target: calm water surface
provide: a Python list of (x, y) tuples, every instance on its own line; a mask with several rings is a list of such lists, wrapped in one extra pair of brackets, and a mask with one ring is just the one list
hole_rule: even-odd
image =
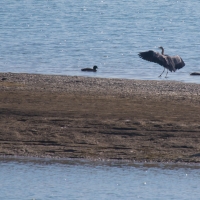
[[(157, 47), (164, 46), (166, 54), (173, 55), (179, 54), (187, 65), (175, 73), (169, 73), (169, 80), (200, 83), (200, 77), (190, 77), (190, 72), (200, 71), (199, 57), (200, 53), (200, 30), (200, 0), (191, 1), (183, 0), (176, 1), (172, 0), (139, 0), (123, 0), (119, 1), (103, 0), (70, 0), (66, 1), (62, 0), (53, 1), (21, 0), (16, 1), (6, 0), (0, 0), (0, 71), (4, 72), (54, 74), (115, 78), (120, 78), (150, 80), (164, 80), (157, 77), (164, 70), (159, 65), (141, 60), (138, 56), (138, 52), (151, 49), (157, 51)], [(116, 163), (72, 161), (32, 160), (20, 159), (14, 160), (0, 159), (0, 199), (40, 200), (47, 199), (59, 200), (70, 199), (149, 199), (200, 199), (200, 171), (198, 166), (154, 165), (148, 166), (144, 164)], [(99, 68), (98, 73), (84, 73), (79, 70), (83, 67), (91, 67), (96, 64)]]
[[(171, 55), (180, 55), (186, 63), (185, 67), (175, 73), (170, 73), (168, 80), (176, 80), (186, 82), (193, 82), (200, 83), (200, 77), (192, 77), (188, 74), (195, 71), (200, 71), (199, 57), (200, 53), (200, 33), (199, 29), (200, 25), (200, 0), (195, 0), (191, 1), (183, 0), (176, 1), (172, 0), (139, 0), (141, 1), (131, 0), (112, 1), (110, 0), (70, 0), (66, 1), (62, 0), (53, 1), (47, 0), (42, 1), (32, 0), (28, 1), (24, 0), (13, 1), (9, 0), (1, 0), (0, 5), (0, 72), (17, 72), (72, 75), (85, 76), (150, 80), (162, 80), (166, 78), (158, 78), (158, 76), (163, 70), (161, 66), (140, 59), (137, 54), (141, 51), (145, 51), (150, 49), (158, 51), (157, 47), (161, 46), (165, 47), (166, 54)], [(79, 71), (83, 67), (91, 67), (96, 64), (99, 68), (97, 73), (86, 73)]]
[(189, 200), (199, 199), (200, 195), (199, 184), (200, 186), (200, 166), (167, 164), (140, 164), (113, 162), (93, 162), (77, 160), (70, 160), (24, 159), (5, 159), (1, 158), (0, 163), (0, 199), (13, 200), (19, 199), (22, 200), (46, 200), (85, 199), (90, 200), (109, 199), (107, 200), (113, 199), (117, 200), (126, 199), (161, 200), (159, 199), (168, 200), (176, 199)]

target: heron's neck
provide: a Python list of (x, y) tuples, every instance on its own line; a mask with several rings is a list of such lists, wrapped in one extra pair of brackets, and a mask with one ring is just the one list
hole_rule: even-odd
[(161, 47), (162, 52), (161, 53), (163, 56), (164, 54), (164, 48)]

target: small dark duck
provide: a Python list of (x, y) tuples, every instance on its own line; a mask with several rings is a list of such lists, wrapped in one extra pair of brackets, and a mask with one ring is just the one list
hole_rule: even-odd
[(96, 66), (97, 65), (93, 66), (93, 70), (92, 68), (84, 68), (80, 70), (82, 71), (95, 72), (96, 72), (98, 67)]
[(189, 75), (200, 75), (200, 72), (194, 72)]

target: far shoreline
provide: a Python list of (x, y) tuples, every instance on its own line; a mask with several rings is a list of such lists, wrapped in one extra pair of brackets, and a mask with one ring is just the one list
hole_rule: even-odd
[[(82, 72), (78, 75), (63, 74), (55, 73), (49, 73), (51, 74), (45, 73), (40, 73), (18, 72), (0, 72), (1, 75), (5, 74), (16, 74), (33, 75), (50, 76), (67, 77), (76, 77), (100, 79), (122, 80), (126, 80), (143, 81), (151, 81), (168, 82), (175, 82), (187, 84), (200, 84), (200, 80), (199, 82), (194, 81), (180, 80), (174, 80), (169, 78), (171, 78), (170, 74), (172, 73), (169, 73), (167, 78), (166, 78), (163, 76), (159, 78), (159, 77), (155, 75), (154, 79), (143, 79), (131, 77), (116, 77), (110, 76), (112, 77), (102, 76), (98, 76), (98, 70), (97, 72)], [(199, 76), (197, 75), (191, 75), (192, 73), (188, 73), (188, 77), (189, 76), (193, 79), (199, 79)], [(199, 72), (194, 72), (194, 73), (198, 73)], [(79, 70), (81, 71), (81, 69)], [(97, 76), (95, 76), (96, 74)]]

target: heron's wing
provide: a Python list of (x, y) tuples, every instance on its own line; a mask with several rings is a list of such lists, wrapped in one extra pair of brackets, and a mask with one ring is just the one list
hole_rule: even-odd
[(170, 71), (174, 71), (174, 72), (178, 69), (180, 69), (185, 66), (185, 64), (181, 57), (177, 55), (178, 56), (172, 56), (172, 57), (170, 56), (166, 56), (167, 63), (167, 67)]
[(178, 56), (174, 56), (172, 57), (173, 59), (175, 64), (175, 68), (178, 69), (180, 69), (185, 66), (185, 64), (181, 57), (177, 55)]
[(141, 58), (148, 61), (156, 63), (162, 66), (166, 66), (167, 63), (166, 60), (165, 56), (159, 53), (155, 52), (151, 50), (150, 50), (146, 52), (141, 52), (138, 54), (140, 58)]

